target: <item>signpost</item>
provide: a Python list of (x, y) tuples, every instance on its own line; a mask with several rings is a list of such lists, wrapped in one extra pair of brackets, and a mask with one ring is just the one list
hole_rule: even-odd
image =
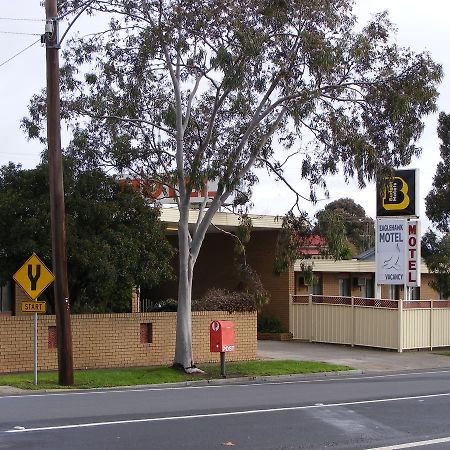
[(33, 301), (23, 301), (21, 304), (21, 313), (34, 313), (34, 384), (37, 385), (37, 367), (38, 363), (37, 359), (37, 313), (44, 314), (46, 310), (46, 305), (45, 301), (36, 301), (37, 297), (55, 280), (53, 275), (35, 253), (33, 254), (21, 267), (13, 276), (14, 281), (18, 284), (31, 299)]
[[(412, 288), (420, 286), (420, 231), (419, 210), (419, 171), (415, 169), (395, 170), (392, 175), (385, 178), (378, 183), (377, 198), (376, 245), (375, 253), (376, 257), (376, 277), (377, 289), (376, 296), (381, 298), (381, 285), (403, 285), (404, 292), (403, 300), (411, 300)], [(402, 352), (402, 314), (403, 302), (399, 297), (398, 302), (398, 334), (399, 338), (398, 351)]]

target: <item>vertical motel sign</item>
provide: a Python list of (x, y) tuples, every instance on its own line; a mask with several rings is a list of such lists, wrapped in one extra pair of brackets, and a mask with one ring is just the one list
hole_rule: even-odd
[(377, 272), (376, 279), (378, 285), (403, 285), (407, 287), (415, 287), (420, 286), (420, 222), (418, 218), (419, 214), (419, 171), (415, 169), (395, 170), (392, 176), (386, 177), (378, 183), (377, 197), (376, 248), (376, 268)]
[(421, 259), (420, 238), (420, 221), (417, 219), (412, 219), (407, 221), (406, 245), (406, 277), (405, 284), (409, 287), (416, 287), (421, 285), (421, 276), (420, 263)]

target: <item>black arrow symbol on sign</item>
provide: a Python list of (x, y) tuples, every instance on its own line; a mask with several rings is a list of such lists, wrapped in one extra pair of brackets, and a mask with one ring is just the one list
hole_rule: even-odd
[(40, 277), (41, 271), (41, 265), (36, 265), (36, 273), (34, 277), (33, 274), (33, 268), (31, 264), (28, 264), (28, 277), (30, 281), (31, 285), (31, 290), (34, 291), (37, 289), (37, 282)]

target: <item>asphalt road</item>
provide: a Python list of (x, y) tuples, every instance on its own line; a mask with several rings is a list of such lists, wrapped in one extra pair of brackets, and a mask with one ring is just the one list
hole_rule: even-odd
[(435, 450), (450, 447), (450, 369), (413, 373), (317, 377), (285, 381), (182, 387), (165, 387), (1, 396), (0, 401), (0, 449), (221, 449), (229, 447), (240, 449), (323, 449), (424, 448)]

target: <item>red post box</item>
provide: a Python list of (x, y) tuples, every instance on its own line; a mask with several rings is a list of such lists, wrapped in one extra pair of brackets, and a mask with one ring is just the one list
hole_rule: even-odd
[(230, 352), (235, 350), (234, 333), (234, 323), (230, 321), (213, 321), (210, 325), (210, 352)]

